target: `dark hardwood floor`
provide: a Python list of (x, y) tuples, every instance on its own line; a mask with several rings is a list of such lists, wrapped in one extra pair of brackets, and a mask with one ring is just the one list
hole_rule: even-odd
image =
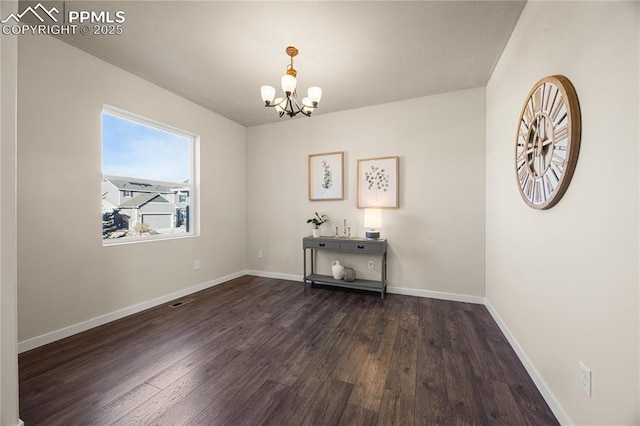
[(193, 301), (174, 308), (163, 305), (19, 355), (20, 415), (27, 425), (291, 425), (460, 425), (467, 424), (549, 425), (558, 423), (501, 332), (484, 306), (390, 294), (384, 301), (374, 293), (357, 293), (328, 288), (305, 288), (303, 283), (246, 276), (192, 295)]

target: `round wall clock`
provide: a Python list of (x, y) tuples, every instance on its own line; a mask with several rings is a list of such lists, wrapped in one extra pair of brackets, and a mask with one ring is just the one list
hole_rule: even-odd
[(543, 78), (534, 85), (525, 101), (520, 117), (516, 137), (515, 165), (519, 191), (526, 204), (535, 209), (547, 209), (553, 207), (565, 193), (573, 175), (579, 153), (581, 134), (581, 122), (579, 105), (576, 93), (570, 81), (564, 76), (557, 75)]

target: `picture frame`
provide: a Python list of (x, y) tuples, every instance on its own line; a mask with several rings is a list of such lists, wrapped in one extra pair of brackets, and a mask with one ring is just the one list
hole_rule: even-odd
[(344, 200), (344, 151), (334, 152), (315, 154), (308, 155), (308, 179), (309, 201)]
[(389, 156), (383, 157), (359, 159), (357, 163), (357, 186), (358, 208), (399, 208), (399, 156)]

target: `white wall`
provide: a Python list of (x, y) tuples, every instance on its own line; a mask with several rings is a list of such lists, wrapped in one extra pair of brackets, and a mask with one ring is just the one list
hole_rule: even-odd
[[(400, 157), (400, 209), (384, 209), (382, 236), (389, 239), (389, 286), (422, 291), (441, 292), (484, 297), (484, 88), (464, 91), (306, 118), (289, 119), (248, 129), (248, 265), (249, 269), (302, 276), (302, 237), (312, 234), (306, 221), (316, 211), (328, 215), (332, 223), (322, 226), (323, 235), (333, 235), (337, 225), (342, 233), (343, 219), (347, 218), (353, 236), (363, 236), (363, 210), (357, 209), (356, 173), (358, 159), (396, 155)], [(345, 201), (308, 201), (308, 154), (345, 151)], [(366, 258), (339, 255), (363, 277), (367, 277)], [(336, 255), (323, 257), (323, 268), (328, 271), (329, 263)], [(257, 259), (258, 250), (263, 250), (264, 258)], [(330, 102), (330, 94), (326, 94), (324, 102)]]
[[(16, 247), (16, 168), (15, 160), (16, 150), (16, 129), (17, 53), (17, 38), (13, 36), (0, 35), (0, 100), (1, 104), (0, 127), (1, 142), (0, 149), (0, 307), (0, 426), (12, 426), (18, 424), (18, 369), (17, 346), (17, 270)], [(17, 11), (17, 2), (0, 2), (0, 16), (6, 16)]]
[[(222, 277), (245, 269), (246, 153), (246, 129), (203, 108), (50, 37), (26, 35), (19, 40), (18, 146), (18, 293), (19, 337), (21, 341)], [(101, 232), (101, 111), (103, 102), (158, 121), (200, 135), (200, 202), (201, 228), (199, 237), (102, 247)], [(200, 260), (201, 270), (194, 270), (194, 260)]]
[[(638, 153), (638, 72), (638, 2), (529, 2), (487, 86), (486, 265), (487, 299), (509, 329), (569, 418), (577, 424), (640, 424), (638, 374), (640, 356), (639, 345)], [(518, 192), (513, 163), (516, 126), (522, 105), (529, 90), (540, 77), (562, 73), (574, 83), (582, 111), (582, 143), (576, 170), (569, 189), (558, 205), (547, 211), (536, 211), (526, 206)], [(580, 361), (593, 371), (593, 387), (591, 400), (580, 391), (578, 378)]]

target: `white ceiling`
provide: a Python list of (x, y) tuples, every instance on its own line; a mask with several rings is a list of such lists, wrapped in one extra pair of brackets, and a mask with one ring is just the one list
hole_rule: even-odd
[[(323, 89), (323, 98), (315, 115), (429, 95), (485, 86), (525, 4), (520, 1), (477, 1), (353, 2), (306, 1), (302, 2), (177, 1), (65, 2), (66, 9), (125, 11), (122, 35), (102, 36), (78, 35), (62, 38), (68, 43), (135, 74), (243, 125), (250, 126), (281, 120), (273, 109), (264, 107), (260, 95), (260, 85), (273, 85), (280, 94), (280, 80), (289, 59), (284, 50), (290, 44), (301, 50), (294, 62), (298, 73), (298, 91), (305, 97), (307, 87), (317, 85)], [(300, 115), (294, 119), (308, 119)]]

